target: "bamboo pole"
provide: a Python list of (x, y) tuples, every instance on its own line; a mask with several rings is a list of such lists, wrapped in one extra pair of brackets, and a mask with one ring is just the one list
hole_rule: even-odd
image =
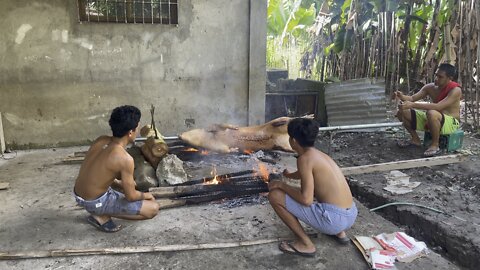
[(320, 132), (325, 131), (333, 131), (344, 130), (361, 129), (376, 128), (389, 127), (393, 127), (400, 126), (403, 124), (400, 122), (391, 122), (387, 123), (368, 124), (352, 125), (338, 126), (324, 127), (320, 127), (319, 130)]
[[(408, 64), (408, 52), (409, 36), (410, 28), (411, 16), (411, 12), (413, 4), (413, 0), (409, 0), (409, 1), (407, 5), (405, 16), (406, 15), (404, 26), (404, 33), (403, 31), (404, 36), (403, 41), (404, 45), (403, 46), (402, 59), (403, 59), (400, 73), (403, 74), (407, 76), (407, 82), (409, 85), (408, 74), (408, 72), (409, 74), (407, 62)], [(408, 90), (410, 91), (410, 87), (408, 87), (409, 89)]]
[(384, 57), (385, 64), (384, 62), (383, 76), (385, 79), (386, 82), (387, 80), (387, 74), (389, 62), (389, 54), (390, 50), (388, 36), (388, 16), (387, 11), (385, 11), (383, 12), (384, 22), (384, 27), (383, 31), (384, 35), (384, 49), (385, 59)]
[[(463, 9), (463, 5), (464, 7), (463, 1), (460, 1), (459, 5), (460, 12), (459, 10), (460, 15), (459, 13), (460, 20), (459, 18), (459, 47), (459, 51), (458, 55), (460, 59), (459, 60), (458, 62), (459, 72), (460, 70), (463, 74), (463, 49), (462, 44), (463, 38), (463, 13), (464, 15)], [(462, 76), (459, 76), (459, 83), (462, 84)]]
[[(466, 112), (469, 111), (472, 113), (472, 117), (474, 122), (475, 122), (475, 115), (472, 111), (472, 106), (471, 102), (473, 101), (472, 97), (471, 76), (472, 72), (471, 65), (471, 46), (470, 48), (471, 41), (470, 43), (471, 37), (471, 30), (470, 25), (471, 27), (472, 12), (471, 7), (472, 9), (473, 0), (470, 0), (468, 5), (470, 9), (467, 15), (467, 21), (465, 25), (466, 25), (467, 29), (465, 37), (466, 41), (466, 66), (465, 64), (466, 72), (465, 92), (466, 92), (465, 98), (465, 102)], [(468, 120), (468, 115), (467, 118)]]
[(480, 5), (478, 1), (477, 0), (475, 4), (476, 18), (476, 22), (477, 44), (477, 68), (476, 75), (477, 77), (475, 91), (475, 104), (476, 108), (475, 111), (475, 115), (477, 115), (477, 121), (474, 122), (474, 127), (477, 131), (480, 125), (479, 112), (480, 114), (479, 104), (480, 100), (479, 99), (479, 94), (480, 88), (479, 84), (480, 76), (479, 72), (480, 58)]
[(10, 260), (44, 258), (62, 257), (81, 256), (103, 255), (147, 253), (166, 252), (178, 251), (201, 250), (219, 249), (239, 247), (267, 244), (285, 240), (288, 238), (274, 238), (272, 239), (264, 239), (254, 240), (236, 241), (217, 243), (191, 244), (158, 245), (150, 246), (134, 246), (120, 247), (98, 248), (76, 249), (64, 249), (42, 250), (18, 251), (0, 252), (0, 260)]

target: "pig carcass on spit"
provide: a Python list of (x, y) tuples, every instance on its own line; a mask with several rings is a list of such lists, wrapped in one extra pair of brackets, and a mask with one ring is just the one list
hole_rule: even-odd
[[(208, 129), (196, 129), (185, 132), (178, 136), (181, 140), (193, 146), (210, 150), (221, 153), (226, 153), (247, 150), (255, 151), (260, 150), (280, 150), (292, 152), (293, 151), (289, 143), (289, 136), (287, 130), (288, 122), (295, 118), (284, 117), (280, 117), (264, 124), (256, 126), (238, 127), (227, 124), (218, 124)], [(313, 115), (308, 115), (304, 118), (313, 118)]]

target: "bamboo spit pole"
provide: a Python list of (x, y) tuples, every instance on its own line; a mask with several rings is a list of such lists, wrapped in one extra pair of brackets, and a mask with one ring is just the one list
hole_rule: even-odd
[(332, 131), (343, 130), (362, 129), (374, 128), (389, 127), (393, 127), (400, 126), (403, 124), (400, 122), (391, 122), (389, 123), (384, 123), (370, 124), (350, 125), (341, 126), (321, 127), (320, 126), (319, 131)]
[[(341, 130), (358, 129), (368, 128), (372, 128), (391, 127), (400, 126), (403, 124), (400, 122), (393, 122), (389, 123), (384, 123), (368, 124), (352, 125), (338, 126), (324, 127), (320, 127), (319, 129), (320, 133), (322, 131)], [(168, 137), (163, 137), (164, 140), (176, 140), (180, 138), (177, 136), (166, 136)], [(137, 142), (141, 142), (146, 140), (147, 138), (142, 137), (138, 137), (134, 140)]]

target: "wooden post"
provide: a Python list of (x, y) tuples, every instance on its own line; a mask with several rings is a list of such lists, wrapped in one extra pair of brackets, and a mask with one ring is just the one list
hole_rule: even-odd
[(4, 135), (3, 126), (2, 118), (2, 114), (0, 111), (0, 154), (3, 154), (5, 152), (6, 148)]

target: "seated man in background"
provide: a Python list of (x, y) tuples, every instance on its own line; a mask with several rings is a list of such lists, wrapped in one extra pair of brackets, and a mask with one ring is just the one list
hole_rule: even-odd
[[(452, 133), (459, 128), (460, 110), (460, 102), (462, 95), (461, 89), (459, 84), (453, 81), (456, 75), (456, 70), (454, 66), (445, 63), (440, 65), (435, 74), (435, 81), (422, 87), (420, 91), (411, 96), (405, 95), (399, 91), (395, 92), (396, 98), (400, 99), (399, 109), (397, 113), (397, 117), (403, 124), (403, 125), (411, 135), (411, 141), (402, 141), (398, 143), (398, 147), (421, 146), (421, 141), (416, 131), (417, 130), (423, 131), (427, 130), (431, 133), (432, 139), (432, 143), (424, 153), (424, 156), (429, 157), (436, 155), (440, 153), (439, 142), (440, 135), (447, 135)], [(421, 103), (415, 102), (428, 96), (433, 100), (433, 103)]]
[(330, 235), (343, 244), (349, 243), (349, 239), (344, 232), (352, 226), (357, 216), (357, 209), (352, 197), (351, 191), (341, 170), (329, 156), (315, 148), (314, 145), (319, 129), (318, 125), (311, 119), (298, 118), (291, 121), (288, 125), (289, 142), (295, 152), (299, 155), (297, 159), (297, 171), (292, 173), (284, 170), (284, 176), (294, 179), (300, 179), (300, 188), (295, 188), (281, 181), (270, 181), (269, 186), (269, 201), (277, 214), (296, 236), (297, 240), (293, 242), (282, 241), (278, 247), (284, 252), (302, 256), (313, 257), (316, 251), (315, 246), (299, 222), (300, 220), (325, 234)]
[[(86, 209), (91, 215), (87, 218), (88, 222), (100, 230), (106, 232), (115, 232), (120, 230), (121, 226), (114, 223), (110, 217), (135, 220), (150, 219), (157, 215), (160, 208), (151, 193), (144, 193), (136, 190), (133, 176), (134, 168), (133, 158), (125, 150), (126, 146), (135, 140), (141, 115), (139, 109), (133, 106), (126, 105), (113, 109), (109, 122), (114, 136), (101, 136), (95, 140), (89, 149), (83, 162), (74, 186), (74, 196), (78, 204)], [(113, 184), (123, 189), (124, 194), (112, 189)]]

